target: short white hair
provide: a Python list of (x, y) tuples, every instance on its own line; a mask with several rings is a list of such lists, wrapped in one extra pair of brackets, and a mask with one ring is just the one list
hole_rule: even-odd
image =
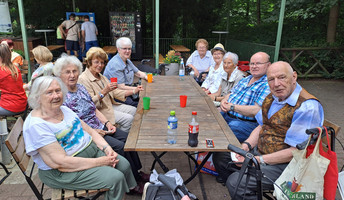
[(224, 55), (223, 60), (224, 60), (228, 58), (228, 57), (231, 58), (232, 62), (236, 65), (238, 64), (239, 58), (237, 54), (236, 53), (228, 52)]
[(30, 93), (28, 98), (28, 102), (31, 108), (34, 109), (40, 108), (41, 104), (41, 103), (40, 99), (42, 94), (48, 89), (53, 81), (56, 80), (58, 83), (60, 85), (63, 96), (63, 102), (65, 101), (65, 97), (68, 91), (67, 87), (65, 85), (60, 78), (51, 76), (43, 76), (34, 80), (33, 84), (30, 90)]
[(132, 43), (130, 39), (127, 37), (120, 37), (120, 38), (116, 40), (116, 47), (118, 48), (122, 48), (122, 46), (126, 46), (124, 45), (132, 47)]
[(60, 58), (57, 59), (54, 66), (53, 71), (54, 75), (60, 78), (61, 72), (65, 66), (70, 65), (70, 64), (75, 66), (77, 67), (79, 71), (79, 76), (82, 72), (83, 67), (81, 62), (80, 61), (77, 57), (68, 55), (64, 53), (63, 53)]

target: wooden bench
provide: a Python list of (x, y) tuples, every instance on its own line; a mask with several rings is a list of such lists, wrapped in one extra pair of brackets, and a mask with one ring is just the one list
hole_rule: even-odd
[[(29, 162), (31, 158), (26, 154), (24, 140), (22, 132), (23, 132), (23, 121), (21, 117), (19, 117), (12, 129), (5, 142), (6, 145), (20, 169), (24, 176), (31, 189), (39, 200), (43, 200), (43, 193), (44, 183), (41, 184), (41, 193), (38, 189), (32, 179), (33, 171), (35, 167), (34, 163), (30, 170), (28, 170)], [(56, 189), (52, 189), (52, 193), (51, 198), (52, 200), (56, 200), (74, 198), (86, 197), (90, 199), (96, 199), (106, 191), (110, 189), (88, 190), (78, 190)]]
[(182, 45), (170, 45), (171, 48), (177, 52), (186, 53), (190, 52), (190, 49), (189, 49)]
[(51, 51), (53, 51), (66, 47), (64, 45), (50, 45), (46, 47)]

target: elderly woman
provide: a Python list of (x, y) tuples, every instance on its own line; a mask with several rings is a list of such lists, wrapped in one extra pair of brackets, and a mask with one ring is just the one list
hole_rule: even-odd
[(191, 67), (194, 72), (194, 75), (197, 82), (201, 85), (202, 81), (201, 73), (204, 72), (209, 71), (209, 67), (214, 64), (211, 53), (208, 49), (208, 42), (204, 39), (200, 39), (196, 41), (195, 45), (196, 49), (191, 55), (188, 59), (186, 63), (186, 66)]
[(1, 93), (0, 100), (0, 116), (7, 116), (17, 114), (25, 111), (27, 103), (27, 97), (23, 88), (23, 82), (20, 70), (11, 62), (11, 52), (9, 48), (6, 44), (0, 44), (0, 95)]
[(241, 79), (245, 77), (245, 72), (239, 70), (237, 66), (238, 62), (238, 55), (234, 53), (230, 52), (228, 52), (224, 55), (223, 62), (223, 67), (224, 71), (221, 78), (221, 83), (217, 92), (208, 95), (213, 99), (215, 105), (219, 108), (221, 100), (227, 95), (229, 95), (230, 91)]
[(28, 116), (25, 121), (23, 129), (23, 133), (26, 149), (26, 153), (32, 157), (33, 161), (37, 164), (39, 169), (38, 174), (42, 182), (52, 188), (62, 188), (74, 190), (83, 189), (94, 189), (109, 188), (104, 199), (121, 200), (125, 192), (129, 192), (129, 189), (136, 187), (136, 182), (127, 160), (112, 150), (107, 142), (93, 129), (84, 122), (71, 110), (68, 107), (62, 106), (67, 89), (58, 77), (44, 76), (36, 79), (32, 86), (28, 101), (33, 110)]
[(31, 79), (29, 83), (24, 85), (24, 88), (25, 90), (29, 90), (31, 86), (33, 81), (37, 78), (41, 76), (48, 76), (52, 75), (52, 70), (54, 66), (52, 62), (51, 62), (53, 58), (53, 55), (47, 47), (39, 45), (32, 50), (32, 52), (36, 61), (39, 65), (39, 66), (32, 74)]
[(205, 80), (201, 85), (202, 89), (207, 93), (205, 94), (209, 94), (217, 92), (221, 82), (221, 76), (223, 72), (223, 57), (226, 52), (222, 44), (221, 43), (217, 43), (211, 51), (211, 52), (213, 56), (213, 60), (216, 62), (210, 67), (209, 72), (209, 73)]
[(85, 71), (80, 75), (78, 82), (84, 85), (90, 95), (98, 110), (113, 124), (118, 124), (123, 131), (128, 132), (131, 126), (135, 112), (136, 112), (136, 108), (132, 106), (119, 103), (114, 100), (117, 99), (121, 101), (125, 101), (126, 96), (132, 95), (132, 91), (128, 90), (124, 90), (117, 88), (117, 83), (111, 82), (104, 76), (101, 73), (105, 66), (108, 59), (107, 55), (104, 50), (98, 47), (93, 47), (87, 52), (86, 57), (87, 67)]
[[(114, 151), (123, 156), (128, 160), (131, 166), (133, 174), (137, 181), (144, 182), (148, 181), (149, 176), (141, 172), (139, 174), (138, 170), (142, 168), (142, 166), (137, 152), (124, 152), (124, 146), (127, 139), (128, 133), (121, 130), (112, 125), (106, 117), (98, 110), (93, 102), (91, 97), (84, 86), (77, 83), (79, 75), (82, 70), (82, 63), (74, 56), (70, 56), (64, 55), (55, 61), (54, 75), (61, 78), (62, 82), (67, 86), (68, 91), (64, 104), (62, 104), (66, 106), (76, 113), (81, 120), (82, 120), (92, 128), (97, 130), (99, 134), (101, 134)], [(143, 183), (141, 188), (138, 189), (137, 192), (143, 190)]]
[[(126, 37), (122, 37), (116, 40), (116, 45), (118, 52), (109, 62), (106, 66), (104, 72), (104, 76), (109, 79), (113, 77), (117, 77), (118, 81), (118, 86), (120, 89), (129, 90), (133, 94), (137, 94), (138, 92), (143, 90), (142, 86), (140, 85), (136, 87), (130, 86), (133, 84), (134, 76), (147, 80), (147, 74), (141, 71), (132, 63), (130, 59), (132, 51), (132, 43), (130, 39)], [(136, 106), (138, 102), (129, 95), (124, 103), (129, 105)]]
[(7, 44), (11, 51), (11, 61), (14, 65), (18, 67), (22, 65), (23, 65), (23, 57), (19, 54), (17, 52), (13, 51), (14, 45), (13, 41), (10, 39), (2, 39), (1, 42), (3, 44)]

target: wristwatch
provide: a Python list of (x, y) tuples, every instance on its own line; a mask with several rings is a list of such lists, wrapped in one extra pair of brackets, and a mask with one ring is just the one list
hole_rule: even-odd
[(104, 96), (100, 91), (99, 94), (100, 98), (104, 98)]
[(259, 156), (260, 161), (260, 165), (265, 166), (266, 166), (266, 163), (265, 163), (262, 155)]
[(230, 111), (233, 111), (234, 112), (235, 107), (233, 103), (230, 107)]

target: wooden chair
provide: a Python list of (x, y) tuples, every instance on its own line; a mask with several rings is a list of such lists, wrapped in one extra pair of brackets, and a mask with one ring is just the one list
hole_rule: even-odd
[[(24, 176), (31, 189), (39, 200), (43, 200), (43, 195), (44, 185), (42, 182), (40, 192), (38, 189), (32, 179), (33, 173), (36, 164), (33, 164), (30, 171), (28, 169), (30, 158), (25, 152), (25, 147), (24, 140), (22, 132), (23, 132), (23, 121), (20, 116), (16, 122), (7, 138), (5, 142), (7, 147), (11, 153), (17, 164)], [(78, 190), (56, 189), (52, 189), (51, 199), (54, 200), (74, 198), (92, 199), (96, 199), (106, 191), (110, 189), (88, 190)]]
[(26, 82), (27, 84), (28, 80), (28, 70), (29, 72), (28, 68), (29, 70), (28, 62), (29, 62), (28, 60), (24, 60), (23, 63), (23, 65), (19, 67), (20, 71), (21, 71), (22, 77), (24, 83)]

